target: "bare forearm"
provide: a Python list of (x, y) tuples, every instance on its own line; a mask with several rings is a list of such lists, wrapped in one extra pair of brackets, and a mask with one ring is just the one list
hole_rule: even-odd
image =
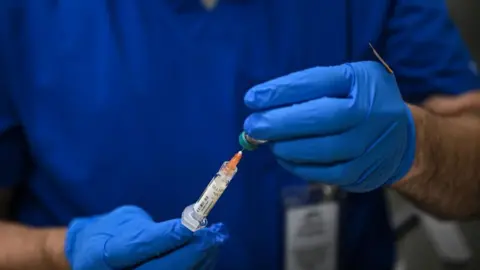
[(419, 207), (431, 213), (444, 218), (463, 219), (476, 218), (480, 217), (480, 118), (476, 116), (466, 115), (451, 117), (443, 117), (430, 113), (425, 110), (415, 106), (410, 106), (415, 119), (417, 134), (417, 152), (414, 166), (407, 176), (392, 187), (410, 199)]
[(70, 269), (63, 254), (63, 244), (65, 233), (65, 229), (42, 229), (30, 228), (16, 223), (6, 222), (0, 222), (0, 270), (26, 270), (30, 269), (41, 270), (57, 270)]
[(59, 270), (68, 269), (68, 265), (65, 258), (63, 250), (65, 235), (65, 229), (37, 229), (6, 221), (10, 215), (9, 211), (13, 195), (13, 191), (9, 189), (0, 189), (0, 270), (26, 270), (30, 269), (47, 270)]

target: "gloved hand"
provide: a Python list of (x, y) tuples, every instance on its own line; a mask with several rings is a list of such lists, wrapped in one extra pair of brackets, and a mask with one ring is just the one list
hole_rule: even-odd
[(256, 111), (247, 118), (244, 124), (244, 128), (247, 134), (256, 139), (269, 140), (273, 152), (282, 166), (294, 174), (307, 180), (316, 181), (339, 186), (349, 191), (358, 192), (369, 191), (385, 184), (391, 184), (402, 178), (411, 168), (415, 153), (415, 126), (409, 109), (403, 101), (394, 76), (386, 71), (385, 67), (375, 62), (358, 62), (338, 66), (313, 68), (281, 77), (254, 87), (248, 91), (244, 99), (247, 106)]
[(127, 206), (119, 208), (108, 214), (94, 218), (76, 219), (69, 226), (66, 239), (65, 252), (68, 260), (73, 270), (80, 270), (84, 269), (93, 270), (128, 269), (150, 270), (167, 269), (213, 269), (216, 256), (219, 246), (228, 238), (222, 224), (216, 224), (209, 228), (203, 229), (194, 233), (184, 227), (178, 219), (158, 223), (154, 222), (148, 214), (140, 208), (132, 206)]

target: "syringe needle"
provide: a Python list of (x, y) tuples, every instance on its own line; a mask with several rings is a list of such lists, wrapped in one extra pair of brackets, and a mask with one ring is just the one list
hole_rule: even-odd
[(390, 67), (386, 62), (375, 49), (371, 43), (369, 43), (369, 45), (372, 50), (374, 54), (377, 58), (380, 61), (390, 74), (393, 74), (393, 70)]
[(226, 166), (229, 170), (234, 171), (237, 166), (239, 163), (243, 155), (243, 152), (241, 151), (239, 151), (229, 160)]

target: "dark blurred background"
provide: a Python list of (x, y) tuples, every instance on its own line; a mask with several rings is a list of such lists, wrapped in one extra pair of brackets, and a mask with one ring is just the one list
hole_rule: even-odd
[[(480, 13), (480, 1), (476, 0), (446, 0), (449, 7), (451, 16), (452, 18), (459, 28), (463, 37), (467, 43), (471, 52), (475, 59), (475, 60), (480, 61), (480, 21), (479, 17)], [(431, 0), (424, 0), (427, 1), (433, 1)]]

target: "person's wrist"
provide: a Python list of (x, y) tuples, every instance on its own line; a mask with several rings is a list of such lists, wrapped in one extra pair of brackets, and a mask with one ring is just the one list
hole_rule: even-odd
[[(415, 119), (412, 112), (409, 107), (408, 104), (404, 104), (405, 108), (406, 125), (404, 130), (400, 131), (404, 133), (404, 141), (397, 141), (393, 149), (395, 150), (394, 155), (398, 155), (399, 152), (401, 153), (400, 159), (398, 156), (394, 156), (392, 159), (397, 166), (395, 171), (383, 184), (389, 186), (403, 179), (408, 173), (411, 169), (415, 160), (417, 145), (417, 131)], [(402, 149), (403, 151), (398, 151), (398, 149)]]
[(422, 177), (430, 178), (434, 174), (435, 168), (435, 163), (433, 160), (433, 155), (435, 140), (435, 134), (431, 134), (436, 131), (431, 127), (435, 126), (435, 119), (425, 110), (417, 106), (408, 104), (408, 107), (414, 120), (415, 128), (415, 136), (416, 140), (415, 145), (415, 156), (411, 167), (404, 177), (392, 184), (392, 187), (399, 187), (408, 182), (411, 178)]
[(43, 230), (44, 234), (44, 242), (43, 251), (44, 257), (46, 261), (52, 270), (65, 270), (70, 269), (70, 267), (65, 254), (64, 248), (65, 246), (66, 228), (54, 228)]

